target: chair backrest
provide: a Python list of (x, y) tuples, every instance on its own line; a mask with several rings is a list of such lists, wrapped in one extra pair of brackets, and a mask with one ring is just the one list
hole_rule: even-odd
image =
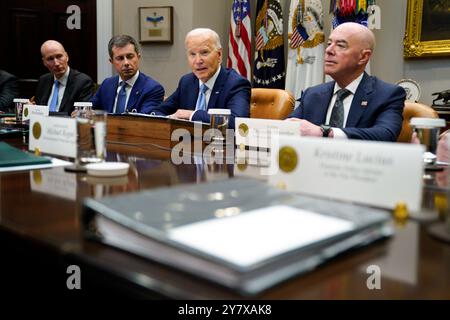
[(411, 118), (414, 117), (438, 118), (439, 117), (436, 111), (432, 108), (428, 106), (423, 104), (406, 101), (405, 106), (403, 112), (403, 119), (402, 128), (399, 136), (397, 140), (399, 142), (403, 142), (410, 143), (412, 134), (412, 129), (409, 123)]
[(251, 118), (276, 119), (280, 120), (284, 119), (292, 112), (294, 108), (295, 100), (293, 96), (288, 92), (284, 90), (280, 89), (252, 88), (251, 94), (250, 115)]

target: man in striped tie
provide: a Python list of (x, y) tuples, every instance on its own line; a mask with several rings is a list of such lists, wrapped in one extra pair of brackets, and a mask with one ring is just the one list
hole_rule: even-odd
[(309, 88), (302, 93), (300, 104), (288, 118), (292, 121), (301, 121), (300, 134), (306, 136), (315, 136), (332, 138), (374, 140), (381, 141), (396, 141), (401, 129), (403, 119), (402, 114), (406, 95), (404, 89), (398, 86), (386, 83), (379, 79), (368, 75), (365, 71), (365, 66), (369, 61), (375, 45), (375, 36), (366, 26), (350, 22), (339, 25), (330, 35), (325, 53), (325, 58), (324, 72), (335, 80)]

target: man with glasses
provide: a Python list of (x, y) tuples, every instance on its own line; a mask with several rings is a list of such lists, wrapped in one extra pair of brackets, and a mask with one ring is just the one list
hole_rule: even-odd
[(90, 101), (93, 91), (93, 82), (89, 76), (69, 67), (68, 63), (69, 57), (62, 44), (54, 40), (48, 40), (42, 44), (41, 49), (42, 60), (44, 65), (48, 68), (49, 72), (40, 77), (37, 86), (35, 98), (35, 103), (39, 105), (48, 105), (50, 112), (62, 112), (70, 115), (74, 109), (74, 102), (83, 102)]

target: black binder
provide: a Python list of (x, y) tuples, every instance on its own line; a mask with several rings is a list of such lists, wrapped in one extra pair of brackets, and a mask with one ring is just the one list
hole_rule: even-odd
[[(384, 210), (357, 205), (298, 195), (282, 191), (258, 181), (242, 179), (232, 179), (224, 181), (150, 190), (99, 199), (86, 199), (83, 206), (83, 219), (85, 234), (90, 238), (180, 270), (230, 288), (248, 296), (254, 295), (293, 276), (313, 269), (325, 261), (349, 249), (369, 244), (374, 241), (392, 235), (392, 229), (389, 223), (390, 215)], [(343, 230), (310, 243), (300, 245), (263, 258), (247, 265), (239, 264), (172, 236), (182, 228), (210, 222), (222, 223), (227, 219), (239, 219), (246, 215), (252, 214), (252, 219), (256, 217), (253, 228), (259, 228), (258, 209), (279, 207), (307, 210), (308, 215), (320, 218), (327, 218), (352, 224), (352, 228)], [(243, 257), (250, 252), (242, 252)], [(203, 234), (198, 234), (200, 240)], [(271, 234), (267, 234), (270, 240)]]

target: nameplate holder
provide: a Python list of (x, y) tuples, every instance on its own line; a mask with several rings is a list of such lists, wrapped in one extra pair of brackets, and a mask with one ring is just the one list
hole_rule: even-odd
[(43, 153), (74, 158), (76, 157), (77, 149), (77, 128), (76, 119), (57, 117), (46, 117), (39, 115), (30, 115), (29, 136), (29, 150), (33, 152), (37, 150)]
[(236, 145), (241, 148), (246, 147), (255, 147), (259, 148), (270, 149), (271, 145), (271, 138), (272, 134), (275, 134), (291, 136), (300, 136), (300, 122), (294, 121), (273, 120), (249, 118), (235, 118), (235, 129)]
[(273, 174), (269, 178), (269, 183), (287, 190), (312, 195), (353, 202), (389, 209), (394, 209), (397, 203), (404, 202), (410, 211), (416, 212), (421, 210), (423, 178), (423, 157), (424, 149), (423, 145), (390, 143), (300, 137), (296, 138), (281, 136), (277, 150), (272, 152), (274, 168), (272, 167)]
[(44, 105), (37, 105), (28, 104), (24, 105), (22, 118), (24, 121), (29, 119), (31, 115), (35, 115), (48, 116), (49, 114), (49, 107)]

